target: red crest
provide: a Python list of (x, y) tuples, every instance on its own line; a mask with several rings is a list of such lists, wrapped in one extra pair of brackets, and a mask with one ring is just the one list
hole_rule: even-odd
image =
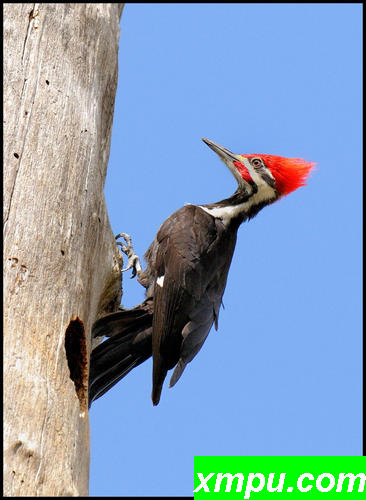
[(249, 158), (256, 156), (262, 158), (263, 161), (272, 174), (275, 179), (275, 188), (282, 196), (286, 195), (300, 187), (306, 184), (307, 179), (310, 173), (315, 168), (315, 163), (306, 161), (299, 158), (286, 158), (279, 156), (262, 154), (264, 155), (244, 155)]

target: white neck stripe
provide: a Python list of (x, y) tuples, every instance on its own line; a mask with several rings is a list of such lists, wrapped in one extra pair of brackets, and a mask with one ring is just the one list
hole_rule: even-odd
[(229, 205), (221, 207), (213, 207), (211, 208), (203, 206), (198, 206), (214, 217), (222, 219), (225, 225), (228, 225), (232, 219), (237, 217), (241, 214), (248, 213), (251, 207), (258, 205), (264, 202), (272, 200), (276, 198), (275, 190), (267, 184), (260, 186), (258, 192), (254, 194), (245, 202), (235, 205), (231, 206)]

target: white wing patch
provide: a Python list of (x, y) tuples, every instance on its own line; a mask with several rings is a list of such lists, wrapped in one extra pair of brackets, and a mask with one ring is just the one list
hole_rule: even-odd
[(158, 277), (156, 281), (157, 285), (160, 285), (158, 286), (163, 287), (164, 279), (164, 275), (159, 277)]

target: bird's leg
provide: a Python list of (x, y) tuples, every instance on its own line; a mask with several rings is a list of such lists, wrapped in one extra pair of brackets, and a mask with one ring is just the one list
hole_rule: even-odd
[(122, 242), (118, 241), (117, 242), (117, 245), (120, 246), (122, 252), (127, 256), (128, 260), (127, 266), (120, 271), (124, 272), (132, 268), (132, 273), (131, 278), (133, 278), (137, 275), (139, 283), (141, 278), (142, 278), (141, 274), (143, 273), (139, 257), (135, 253), (132, 244), (131, 237), (125, 233), (121, 233), (114, 237), (117, 241), (121, 236), (125, 240), (126, 244)]

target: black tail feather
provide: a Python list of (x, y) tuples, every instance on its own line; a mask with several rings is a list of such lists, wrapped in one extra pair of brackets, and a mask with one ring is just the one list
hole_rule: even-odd
[(142, 363), (152, 355), (152, 345), (151, 341), (152, 327), (152, 315), (147, 308), (145, 303), (130, 310), (123, 310), (107, 315), (96, 322), (93, 327), (93, 337), (106, 336), (110, 338), (100, 344), (92, 351), (90, 363), (89, 386), (89, 405), (112, 387), (135, 367)]

